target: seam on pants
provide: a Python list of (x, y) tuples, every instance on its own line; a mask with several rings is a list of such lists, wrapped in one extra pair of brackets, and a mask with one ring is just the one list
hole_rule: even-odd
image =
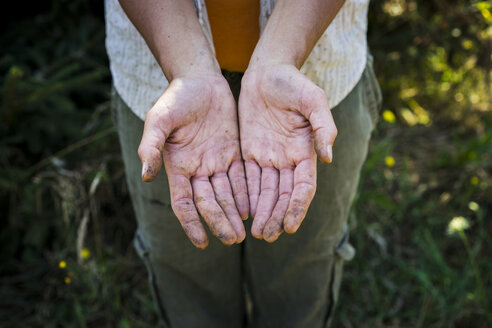
[(134, 238), (134, 246), (139, 256), (142, 260), (147, 268), (149, 284), (151, 288), (151, 291), (158, 309), (159, 315), (163, 323), (165, 328), (171, 328), (169, 318), (164, 308), (162, 300), (160, 296), (158, 288), (155, 274), (150, 259), (150, 248), (146, 244), (143, 239), (138, 230), (137, 231)]
[(334, 296), (333, 289), (335, 273), (335, 267), (334, 263), (334, 259), (333, 262), (331, 266), (331, 277), (329, 285), (329, 295), (328, 302), (329, 302), (327, 311), (324, 320), (326, 328), (327, 327), (328, 327), (331, 320), (331, 318), (335, 301)]

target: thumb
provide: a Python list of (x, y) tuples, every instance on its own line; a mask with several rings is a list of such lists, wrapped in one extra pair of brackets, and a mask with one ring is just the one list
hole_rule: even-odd
[(325, 93), (321, 88), (314, 86), (312, 92), (309, 92), (309, 96), (305, 93), (303, 99), (301, 108), (301, 112), (309, 121), (313, 130), (316, 152), (321, 161), (327, 163), (331, 163), (333, 159), (333, 144), (337, 135), (337, 130), (328, 103), (327, 97)]
[(171, 130), (169, 126), (170, 122), (165, 113), (153, 107), (148, 113), (145, 120), (144, 130), (138, 150), (138, 154), (142, 163), (142, 180), (145, 182), (153, 181), (157, 176), (162, 166), (162, 153), (167, 138)]

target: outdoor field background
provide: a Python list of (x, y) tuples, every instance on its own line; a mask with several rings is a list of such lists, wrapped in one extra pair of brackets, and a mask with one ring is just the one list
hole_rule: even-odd
[[(377, 0), (371, 2), (369, 17), (369, 43), (375, 59), (375, 69), (383, 91), (384, 103), (350, 217), (351, 241), (357, 251), (355, 258), (347, 263), (333, 327), (492, 327), (492, 2), (451, 0)], [(0, 42), (0, 327), (155, 327), (157, 317), (147, 284), (147, 275), (131, 244), (135, 226), (116, 134), (110, 115), (110, 77), (104, 43), (104, 21), (103, 0), (52, 0), (32, 3), (12, 2), (12, 9), (2, 11)]]

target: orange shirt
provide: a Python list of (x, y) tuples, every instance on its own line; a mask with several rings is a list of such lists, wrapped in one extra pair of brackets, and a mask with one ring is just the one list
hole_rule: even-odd
[(255, 46), (259, 38), (260, 31), (259, 24), (259, 0), (206, 0), (206, 5), (214, 43), (217, 59), (221, 68), (231, 71), (244, 72), (246, 69)]

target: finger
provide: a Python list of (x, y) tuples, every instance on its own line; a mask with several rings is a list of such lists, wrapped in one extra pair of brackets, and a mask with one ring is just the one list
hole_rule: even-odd
[(261, 187), (256, 214), (253, 220), (251, 231), (252, 235), (256, 238), (261, 238), (266, 221), (270, 218), (273, 209), (278, 200), (279, 184), (279, 174), (277, 168), (262, 168), (261, 177)]
[(236, 206), (241, 218), (244, 219), (248, 218), (249, 208), (248, 190), (246, 180), (243, 163), (241, 160), (239, 160), (232, 163), (229, 169), (228, 175), (230, 183), (234, 197)]
[(284, 230), (288, 233), (295, 233), (299, 227), (306, 214), (308, 208), (314, 196), (316, 188), (316, 158), (310, 158), (300, 162), (295, 169), (294, 174), (294, 187), (284, 221)]
[(192, 198), (192, 187), (188, 178), (181, 175), (169, 175), (168, 177), (171, 195), (171, 202), (172, 208), (183, 228), (186, 234), (194, 245), (199, 248), (203, 249), (207, 247), (209, 242), (208, 237), (199, 217)]
[(153, 181), (157, 177), (162, 165), (162, 159), (161, 154), (164, 148), (165, 143), (170, 131), (171, 131), (167, 117), (167, 113), (153, 108), (147, 115), (144, 126), (144, 130), (138, 150), (138, 154), (142, 163), (142, 180), (145, 182)]
[(303, 96), (301, 108), (301, 112), (309, 121), (312, 127), (314, 135), (315, 147), (317, 153), (321, 161), (327, 163), (331, 163), (333, 159), (333, 152), (332, 150), (333, 144), (337, 135), (337, 130), (330, 109), (329, 109), (327, 97), (323, 89), (316, 86), (309, 92), (303, 92)]
[(236, 242), (239, 243), (243, 241), (246, 235), (244, 225), (235, 204), (230, 183), (228, 177), (225, 173), (217, 173), (211, 177), (211, 181), (216, 200), (224, 212), (232, 226), (235, 232), (236, 236)]
[(215, 198), (215, 195), (208, 177), (193, 177), (191, 181), (193, 189), (194, 201), (199, 213), (204, 219), (213, 234), (226, 245), (230, 245), (236, 242), (236, 234), (231, 224), (224, 213), (222, 209), (217, 202)]
[(283, 223), (292, 193), (293, 189), (294, 174), (294, 170), (290, 168), (287, 168), (280, 170), (279, 191), (279, 195), (277, 203), (273, 211), (271, 216), (267, 222), (263, 231), (263, 238), (268, 242), (273, 242), (279, 237), (283, 230)]
[(249, 198), (250, 212), (251, 217), (255, 217), (259, 194), (260, 194), (260, 189), (261, 169), (255, 161), (251, 160), (247, 160), (245, 163), (245, 169), (247, 184)]

